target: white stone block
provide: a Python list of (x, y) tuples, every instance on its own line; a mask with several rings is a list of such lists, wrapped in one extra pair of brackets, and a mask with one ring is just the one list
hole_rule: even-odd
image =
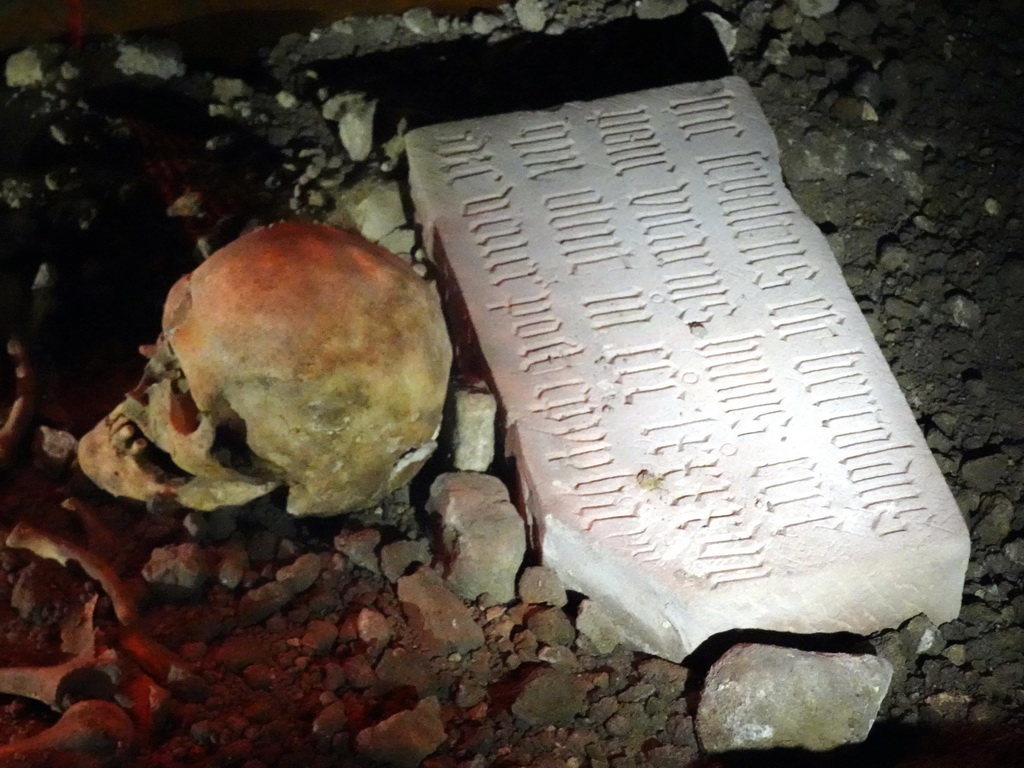
[(494, 460), (495, 442), (495, 422), (497, 409), (496, 400), (491, 393), (484, 391), (460, 389), (455, 392), (454, 402), (453, 464), (456, 469), (465, 471), (486, 472)]
[(425, 240), (444, 273), (452, 316), (469, 318), (457, 334), (475, 339), (505, 417), (506, 449), (514, 455), (525, 504), (544, 563), (557, 571), (567, 586), (602, 604), (639, 648), (679, 660), (710, 635), (739, 627), (808, 633), (846, 631), (868, 633), (925, 612), (938, 624), (957, 615), (969, 545), (963, 520), (822, 234), (799, 210), (780, 178), (777, 143), (746, 82), (736, 78), (652, 90), (537, 112), (514, 113), (417, 129), (407, 135), (412, 192)]

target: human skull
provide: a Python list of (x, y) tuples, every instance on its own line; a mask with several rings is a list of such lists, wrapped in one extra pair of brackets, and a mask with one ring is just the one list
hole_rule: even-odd
[(112, 494), (148, 502), (169, 498), (200, 511), (244, 503), (285, 484), (288, 488), (287, 511), (296, 516), (336, 514), (370, 506), (411, 478), (434, 449), (447, 388), (452, 351), (435, 291), (396, 256), (354, 234), (322, 225), (283, 222), (251, 232), (218, 251), (173, 286), (164, 305), (161, 336), (145, 353), (149, 359), (139, 386), (79, 443), (79, 462), (86, 475)]

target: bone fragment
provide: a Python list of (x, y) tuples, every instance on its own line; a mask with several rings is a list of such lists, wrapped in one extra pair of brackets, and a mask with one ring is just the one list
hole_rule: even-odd
[(176, 654), (156, 641), (149, 635), (133, 627), (126, 627), (119, 635), (118, 647), (126, 653), (144, 671), (158, 681), (165, 683), (181, 679), (191, 671), (191, 666)]
[(66, 618), (61, 624), (61, 648), (62, 652), (76, 656), (86, 653), (92, 653), (95, 648), (95, 630), (93, 620), (98, 595), (94, 595), (81, 606), (81, 611)]
[(117, 677), (116, 665), (118, 661), (116, 652), (109, 649), (98, 656), (94, 655), (91, 650), (62, 663), (54, 665), (33, 667), (10, 667), (0, 668), (0, 693), (30, 698), (43, 703), (58, 711), (63, 708), (61, 703), (63, 685), (72, 674), (79, 674), (89, 668), (112, 677)]
[(135, 739), (132, 721), (122, 708), (110, 702), (99, 700), (89, 700), (73, 704), (54, 726), (36, 735), (0, 748), (0, 765), (26, 768), (72, 764), (66, 761), (58, 762), (69, 753), (75, 753), (80, 758), (75, 764), (116, 766), (125, 764), (134, 744)]
[(78, 545), (24, 523), (19, 523), (10, 533), (6, 542), (8, 547), (27, 549), (40, 557), (54, 560), (65, 566), (68, 560), (75, 560), (90, 577), (98, 582), (112, 601), (115, 613), (120, 623), (125, 626), (133, 624), (137, 619), (137, 609), (134, 598), (127, 585), (114, 571), (110, 565)]
[(24, 345), (16, 339), (11, 339), (7, 345), (7, 350), (15, 366), (15, 399), (5, 422), (0, 428), (0, 470), (9, 468), (13, 462), (15, 450), (26, 433), (34, 415), (36, 394), (36, 377)]

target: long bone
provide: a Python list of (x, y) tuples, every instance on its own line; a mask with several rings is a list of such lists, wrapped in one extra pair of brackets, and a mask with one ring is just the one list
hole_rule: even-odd
[(7, 350), (15, 366), (15, 398), (5, 422), (0, 428), (0, 470), (8, 469), (12, 464), (17, 447), (27, 431), (34, 415), (36, 394), (36, 377), (24, 345), (16, 339), (10, 339), (7, 345)]
[(66, 688), (76, 678), (91, 673), (104, 676), (109, 680), (112, 689), (121, 675), (119, 655), (112, 649), (108, 649), (97, 655), (88, 650), (60, 664), (34, 667), (12, 667), (0, 668), (0, 692), (33, 699), (46, 704), (58, 712), (65, 708), (64, 703)]
[(0, 748), (0, 765), (27, 768), (51, 768), (74, 765), (112, 766), (124, 765), (134, 746), (135, 738), (134, 727), (130, 717), (120, 706), (103, 700), (87, 700), (72, 705), (55, 725), (36, 735)]

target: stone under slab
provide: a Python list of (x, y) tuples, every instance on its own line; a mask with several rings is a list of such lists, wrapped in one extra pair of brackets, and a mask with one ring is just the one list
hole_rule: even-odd
[(967, 527), (821, 232), (798, 208), (781, 179), (776, 141), (747, 83), (734, 77), (639, 92), (542, 111), (525, 111), (420, 128), (406, 135), (412, 196), (426, 245), (442, 270), (451, 326), (459, 338), (461, 364), (485, 374), (498, 398), (534, 545), (567, 586), (600, 604), (637, 648), (678, 661), (712, 634), (743, 627), (802, 633), (876, 631), (923, 612), (938, 624), (957, 616), (969, 550)]

